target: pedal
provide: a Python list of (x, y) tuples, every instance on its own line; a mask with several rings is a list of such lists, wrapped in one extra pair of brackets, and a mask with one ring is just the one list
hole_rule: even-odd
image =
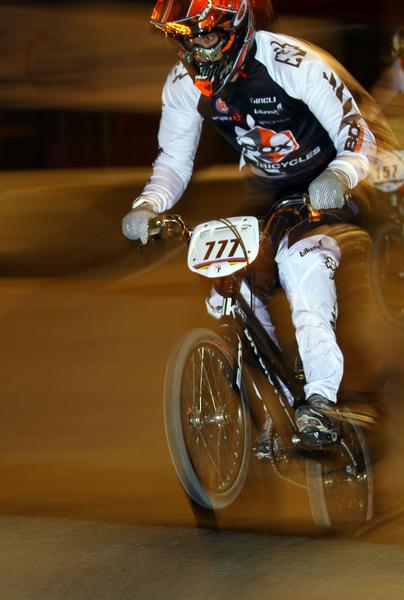
[(292, 437), (292, 447), (297, 450), (316, 451), (323, 451), (331, 447), (338, 440), (338, 436), (337, 432), (332, 432), (312, 431), (314, 432), (300, 433), (295, 433)]

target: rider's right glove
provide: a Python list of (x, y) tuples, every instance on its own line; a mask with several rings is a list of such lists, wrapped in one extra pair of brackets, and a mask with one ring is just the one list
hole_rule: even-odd
[(317, 178), (313, 180), (308, 189), (309, 193), (310, 203), (316, 210), (327, 209), (342, 208), (345, 203), (346, 195), (349, 189), (349, 181), (347, 176), (342, 171), (329, 168), (322, 172)]
[(157, 216), (157, 213), (154, 209), (152, 202), (145, 201), (138, 203), (140, 198), (133, 203), (134, 208), (122, 219), (122, 230), (124, 235), (131, 240), (140, 240), (143, 245), (147, 244), (149, 232), (149, 222)]

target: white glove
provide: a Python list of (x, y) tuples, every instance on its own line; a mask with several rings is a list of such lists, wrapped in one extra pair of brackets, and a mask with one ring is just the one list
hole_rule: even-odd
[(131, 240), (140, 240), (143, 245), (147, 244), (149, 229), (149, 222), (157, 216), (157, 214), (150, 203), (146, 202), (140, 204), (131, 210), (122, 220), (122, 230), (124, 235)]
[(325, 209), (342, 208), (345, 203), (345, 196), (349, 189), (349, 181), (347, 176), (342, 171), (338, 171), (331, 169), (327, 169), (313, 180), (308, 189), (310, 202), (313, 207), (318, 210)]

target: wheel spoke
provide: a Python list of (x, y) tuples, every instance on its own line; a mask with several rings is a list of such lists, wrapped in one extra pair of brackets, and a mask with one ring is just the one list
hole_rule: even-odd
[(244, 422), (246, 416), (241, 407), (239, 394), (233, 388), (232, 366), (229, 361), (224, 359), (222, 350), (215, 345), (206, 343), (195, 346), (189, 356), (189, 360), (182, 379), (183, 427), (184, 437), (191, 461), (202, 482), (215, 493), (224, 493), (227, 489), (231, 489), (237, 479), (245, 451)]
[(309, 465), (315, 465), (311, 470), (311, 476), (308, 481), (310, 499), (314, 517), (317, 524), (331, 526), (358, 525), (365, 522), (371, 518), (373, 510), (373, 490), (370, 460), (364, 436), (359, 427), (348, 421), (343, 424), (340, 443), (335, 452), (327, 461), (316, 462), (310, 461)]
[[(217, 410), (215, 400), (215, 395), (213, 391), (211, 381), (208, 372), (209, 367), (210, 366), (206, 367), (203, 360), (203, 355), (201, 361), (201, 379), (203, 376), (203, 381), (208, 388), (210, 397), (213, 407), (215, 411)], [(208, 351), (208, 356), (210, 360), (210, 364), (212, 361), (212, 357)], [(214, 380), (213, 383), (214, 384), (216, 383), (215, 388), (217, 390), (217, 383)], [(211, 371), (214, 379), (214, 368)]]

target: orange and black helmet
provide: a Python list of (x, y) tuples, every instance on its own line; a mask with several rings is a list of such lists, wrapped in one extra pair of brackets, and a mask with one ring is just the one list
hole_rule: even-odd
[[(193, 67), (195, 84), (205, 96), (218, 93), (228, 81), (232, 79), (243, 64), (247, 54), (253, 42), (255, 33), (249, 0), (158, 0), (151, 17), (151, 23), (162, 31), (168, 36), (179, 42), (181, 47), (180, 58)], [(217, 41), (214, 46), (207, 49), (189, 44), (189, 40), (210, 33), (217, 33)]]

